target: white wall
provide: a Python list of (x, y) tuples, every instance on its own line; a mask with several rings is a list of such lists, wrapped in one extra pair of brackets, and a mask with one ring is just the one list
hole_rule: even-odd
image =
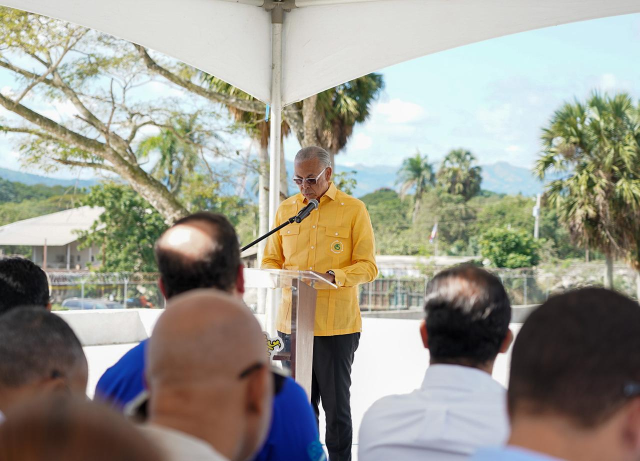
[(148, 338), (157, 319), (164, 310), (158, 309), (115, 309), (113, 310), (69, 311), (56, 311), (72, 328), (84, 346), (90, 346), (135, 343)]

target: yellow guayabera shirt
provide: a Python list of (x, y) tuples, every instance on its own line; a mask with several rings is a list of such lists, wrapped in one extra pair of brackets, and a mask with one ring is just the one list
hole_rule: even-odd
[[(319, 201), (319, 207), (299, 224), (293, 223), (271, 236), (267, 242), (262, 263), (262, 269), (311, 270), (322, 273), (333, 270), (338, 290), (318, 290), (314, 334), (318, 336), (330, 336), (361, 332), (361, 321), (357, 285), (375, 280), (378, 271), (375, 261), (375, 240), (369, 214), (363, 202), (340, 191), (331, 183), (329, 188)], [(275, 220), (276, 227), (298, 213), (308, 203), (301, 193), (284, 201), (278, 209)], [(290, 333), (291, 311), (291, 294), (288, 289), (283, 295), (283, 302), (278, 316), (277, 325), (278, 331)]]

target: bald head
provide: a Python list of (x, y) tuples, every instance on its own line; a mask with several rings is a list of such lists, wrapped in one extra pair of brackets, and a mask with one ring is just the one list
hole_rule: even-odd
[(206, 212), (201, 212), (189, 216), (178, 221), (160, 237), (155, 246), (156, 259), (161, 276), (163, 292), (168, 299), (176, 295), (198, 288), (216, 288), (228, 292), (243, 291), (238, 282), (241, 270), (240, 252), (238, 238), (232, 225), (223, 215)]
[(150, 421), (155, 424), (171, 427), (206, 441), (229, 460), (249, 459), (258, 449), (266, 437), (271, 416), (273, 384), (269, 369), (266, 343), (259, 324), (249, 309), (238, 298), (216, 290), (194, 290), (170, 300), (168, 307), (157, 322), (148, 349), (147, 377), (150, 394)]
[(214, 374), (216, 378), (235, 380), (245, 368), (258, 363), (267, 364), (267, 350), (260, 326), (250, 310), (239, 300), (226, 293), (215, 290), (195, 290), (171, 299), (167, 309), (157, 322), (149, 346), (149, 364), (148, 371), (151, 382), (175, 382), (181, 380), (189, 383), (201, 378), (210, 379)]

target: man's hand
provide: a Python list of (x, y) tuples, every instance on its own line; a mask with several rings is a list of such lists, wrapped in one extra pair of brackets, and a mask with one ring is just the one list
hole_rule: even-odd
[(326, 273), (322, 273), (314, 271), (311, 271), (315, 274), (323, 278), (329, 282), (335, 284), (335, 276), (331, 274)]

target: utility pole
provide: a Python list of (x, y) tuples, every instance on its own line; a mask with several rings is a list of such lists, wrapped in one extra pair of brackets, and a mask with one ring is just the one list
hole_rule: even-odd
[(533, 209), (532, 215), (535, 217), (534, 234), (534, 239), (538, 239), (539, 237), (539, 222), (540, 214), (541, 198), (541, 194), (537, 194), (536, 203), (536, 204)]

